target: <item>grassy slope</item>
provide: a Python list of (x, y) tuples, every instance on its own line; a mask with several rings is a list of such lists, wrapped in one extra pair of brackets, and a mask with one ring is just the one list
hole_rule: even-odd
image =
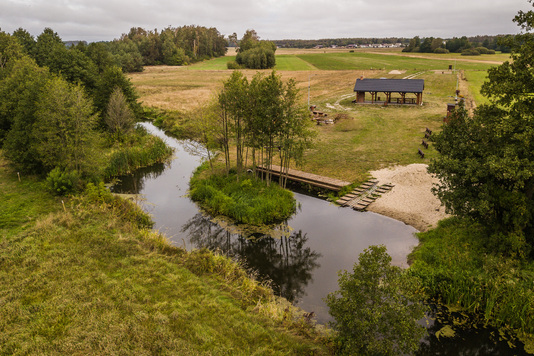
[[(41, 183), (24, 176), (21, 183), (0, 161), (0, 194), (2, 201), (0, 212), (0, 354), (45, 354), (161, 354), (276, 354), (324, 352), (323, 348), (282, 328), (281, 317), (276, 321), (265, 313), (250, 311), (270, 293), (244, 276), (243, 272), (226, 259), (207, 253), (190, 254), (166, 244), (161, 236), (138, 229), (115, 215), (109, 208), (89, 206), (79, 201), (69, 200), (63, 212), (61, 201), (43, 192)], [(260, 310), (269, 309), (272, 303), (266, 302)]]

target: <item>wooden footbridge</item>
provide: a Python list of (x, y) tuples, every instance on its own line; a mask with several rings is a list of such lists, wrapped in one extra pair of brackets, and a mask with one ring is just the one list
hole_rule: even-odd
[[(338, 191), (342, 188), (351, 184), (352, 183), (340, 180), (322, 176), (317, 175), (293, 169), (289, 169), (287, 174), (287, 178), (292, 181), (304, 183), (317, 187), (331, 190)], [(280, 176), (281, 167), (276, 165), (271, 165), (271, 168), (269, 169), (263, 166), (257, 166), (256, 170), (263, 173), (269, 172), (275, 176)]]
[[(370, 179), (352, 191), (336, 201), (337, 204), (350, 207), (356, 210), (363, 211), (374, 201), (381, 195), (392, 189), (393, 185), (389, 184), (378, 185), (377, 179)], [(337, 191), (352, 183), (292, 169), (289, 169), (287, 175), (289, 180), (309, 184), (316, 187)], [(276, 165), (271, 165), (270, 169), (263, 166), (257, 166), (256, 169), (259, 172), (269, 172), (275, 176), (280, 176), (281, 167)]]

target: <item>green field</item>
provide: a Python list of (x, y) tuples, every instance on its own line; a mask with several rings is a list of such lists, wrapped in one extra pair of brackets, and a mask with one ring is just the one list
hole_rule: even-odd
[[(462, 82), (462, 94), (479, 103), (483, 103), (485, 99), (479, 94), (487, 68), (497, 65), (490, 60), (506, 59), (505, 55), (490, 55), (465, 58), (452, 54), (445, 56), (418, 54), (409, 56), (401, 52), (389, 51), (367, 53), (367, 52), (295, 50), (293, 54), (285, 48), (277, 57), (276, 71), (286, 80), (294, 78), (301, 93), (303, 106), (308, 100), (331, 118), (341, 114), (344, 119), (334, 126), (317, 126), (318, 137), (316, 146), (305, 154), (306, 159), (301, 168), (306, 171), (349, 181), (360, 181), (365, 179), (368, 171), (378, 169), (397, 164), (428, 163), (436, 154), (432, 147), (425, 149), (425, 158), (421, 159), (417, 154), (425, 128), (439, 131), (446, 113), (446, 107), (453, 99), (457, 85), (458, 71), (448, 71), (449, 66), (464, 71), (467, 81)], [(236, 57), (228, 56), (207, 61), (188, 67), (147, 67), (144, 73), (131, 75), (132, 80), (139, 90), (146, 105), (161, 108), (187, 112), (213, 97), (232, 71), (226, 69), (226, 63)], [(356, 105), (351, 102), (354, 98), (353, 90), (356, 79), (362, 76), (369, 78), (403, 78), (411, 75), (425, 80), (424, 105), (420, 107), (404, 107), (368, 105)], [(256, 75), (257, 70), (242, 70), (249, 79)]]
[[(282, 71), (319, 70), (403, 70), (414, 72), (432, 70), (448, 70), (449, 65), (458, 70), (486, 70), (496, 64), (490, 63), (484, 63), (493, 60), (499, 60), (502, 56), (496, 58), (490, 55), (481, 56), (466, 59), (462, 57), (454, 58), (445, 58), (437, 56), (433, 58), (422, 58), (405, 56), (398, 53), (392, 53), (336, 52), (328, 53), (290, 54), (284, 54), (275, 56), (277, 63), (275, 69)], [(213, 59), (192, 65), (188, 68), (192, 70), (227, 70), (226, 63), (235, 59), (235, 56), (227, 56)]]
[(469, 84), (469, 92), (477, 104), (478, 105), (488, 103), (488, 99), (480, 93), (480, 89), (482, 85), (487, 79), (487, 71), (479, 70), (481, 71), (466, 71), (465, 74), (467, 80)]

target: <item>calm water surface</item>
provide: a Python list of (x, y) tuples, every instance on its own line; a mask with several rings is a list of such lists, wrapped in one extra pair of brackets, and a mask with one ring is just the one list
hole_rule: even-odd
[[(325, 323), (331, 320), (326, 306), (322, 300), (327, 294), (337, 289), (337, 272), (341, 270), (351, 270), (360, 253), (370, 245), (384, 244), (395, 265), (405, 267), (407, 255), (418, 242), (414, 235), (416, 229), (401, 222), (370, 212), (357, 212), (347, 208), (338, 207), (326, 201), (299, 193), (294, 193), (301, 209), (279, 229), (279, 236), (273, 237), (257, 233), (239, 233), (232, 229), (221, 227), (220, 221), (199, 211), (198, 206), (186, 196), (190, 176), (202, 159), (199, 148), (195, 143), (173, 139), (152, 125), (144, 123), (149, 132), (165, 139), (167, 144), (175, 148), (175, 157), (169, 165), (158, 165), (137, 171), (134, 175), (121, 177), (121, 182), (113, 187), (114, 192), (142, 194), (144, 209), (152, 214), (156, 229), (163, 233), (176, 245), (189, 249), (206, 247), (212, 249), (218, 249), (230, 256), (241, 259), (251, 268), (257, 271), (260, 277), (272, 280), (275, 291), (305, 310), (316, 314), (318, 323)], [(420, 355), (464, 355), (507, 354), (501, 347), (496, 353), (494, 343), (486, 340), (488, 336), (463, 338), (459, 336), (451, 341), (449, 346), (433, 337), (424, 339)], [(435, 324), (428, 330), (439, 329), (439, 324)], [(483, 353), (472, 353), (476, 349)], [(460, 346), (467, 341), (468, 345)]]

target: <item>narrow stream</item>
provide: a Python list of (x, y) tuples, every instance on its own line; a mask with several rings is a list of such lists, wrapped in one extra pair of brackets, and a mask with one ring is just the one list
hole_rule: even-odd
[[(314, 312), (319, 323), (325, 323), (331, 320), (322, 298), (337, 289), (337, 272), (341, 270), (351, 270), (360, 253), (370, 245), (385, 244), (395, 266), (407, 267), (406, 257), (418, 242), (414, 234), (416, 230), (412, 227), (390, 218), (370, 212), (357, 212), (347, 208), (338, 207), (324, 200), (303, 194), (294, 193), (301, 209), (279, 231), (279, 236), (274, 237), (258, 234), (245, 234), (223, 227), (225, 223), (204, 214), (198, 208), (186, 195), (190, 176), (202, 160), (194, 143), (173, 139), (151, 124), (142, 123), (149, 132), (166, 140), (167, 144), (175, 148), (175, 156), (170, 165), (157, 165), (139, 170), (133, 175), (120, 177), (120, 182), (111, 189), (118, 193), (137, 193), (142, 195), (141, 206), (152, 215), (156, 229), (163, 233), (176, 245), (189, 249), (206, 247), (213, 250), (218, 249), (230, 256), (244, 261), (248, 267), (257, 271), (260, 278), (271, 280), (275, 291), (308, 312)], [(486, 334), (482, 339), (472, 336), (456, 338), (450, 353), (433, 335), (422, 341), (421, 355), (487, 355), (508, 354), (506, 343), (497, 349)], [(473, 353), (474, 343), (480, 346), (481, 353)], [(439, 328), (439, 324), (432, 324), (429, 329)], [(517, 349), (512, 354), (520, 354)], [(462, 349), (462, 343), (468, 342)]]

